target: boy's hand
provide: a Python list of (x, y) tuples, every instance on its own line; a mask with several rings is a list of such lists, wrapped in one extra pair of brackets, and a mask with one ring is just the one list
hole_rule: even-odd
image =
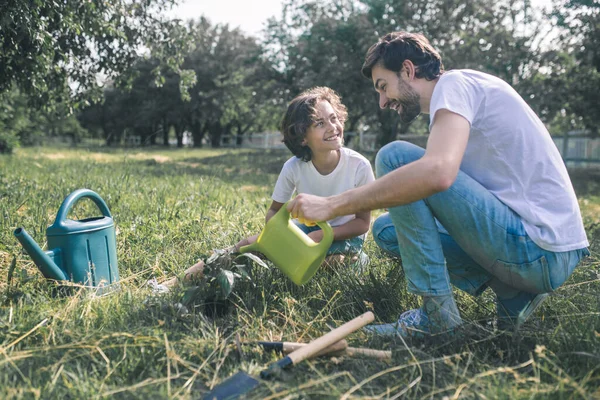
[(235, 250), (238, 251), (239, 251), (241, 247), (249, 245), (257, 241), (259, 235), (257, 234), (243, 239), (236, 244), (235, 246)]

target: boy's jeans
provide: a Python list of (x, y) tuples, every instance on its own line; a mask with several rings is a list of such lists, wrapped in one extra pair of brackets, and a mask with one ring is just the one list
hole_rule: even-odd
[[(375, 241), (383, 249), (401, 257), (410, 292), (423, 296), (438, 296), (451, 294), (450, 283), (471, 294), (478, 295), (487, 287), (486, 283), (495, 277), (511, 288), (533, 293), (544, 293), (553, 291), (565, 282), (581, 259), (591, 254), (586, 248), (565, 252), (556, 253), (542, 249), (529, 238), (523, 227), (519, 216), (472, 178), (460, 171), (453, 185), (445, 191), (407, 205), (390, 208), (389, 212), (377, 218), (372, 229)], [(378, 177), (424, 156), (424, 149), (406, 142), (397, 141), (384, 146), (376, 156), (376, 171)]]

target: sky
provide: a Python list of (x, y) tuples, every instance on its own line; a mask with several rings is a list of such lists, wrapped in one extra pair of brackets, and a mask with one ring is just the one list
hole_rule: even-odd
[(185, 0), (171, 12), (176, 17), (184, 20), (191, 19), (197, 19), (202, 15), (208, 18), (212, 24), (229, 24), (231, 28), (239, 27), (240, 29), (248, 34), (257, 35), (263, 29), (268, 18), (273, 17), (280, 18), (282, 7), (282, 0)]
[[(282, 6), (282, 0), (185, 0), (171, 12), (173, 16), (186, 20), (191, 18), (196, 19), (203, 15), (209, 19), (212, 24), (228, 24), (233, 28), (238, 27), (245, 32), (257, 36), (264, 27), (267, 19), (273, 16), (279, 18), (281, 14)], [(536, 7), (547, 7), (551, 4), (551, 0), (531, 0), (531, 4)]]

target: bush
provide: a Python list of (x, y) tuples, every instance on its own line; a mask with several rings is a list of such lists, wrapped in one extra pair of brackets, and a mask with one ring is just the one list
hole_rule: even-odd
[(18, 146), (19, 142), (17, 134), (13, 131), (6, 127), (2, 120), (0, 118), (0, 154), (9, 154), (13, 152), (14, 148)]

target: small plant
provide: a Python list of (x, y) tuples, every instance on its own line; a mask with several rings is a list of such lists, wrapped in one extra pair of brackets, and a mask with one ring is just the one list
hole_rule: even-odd
[(240, 286), (240, 283), (248, 283), (253, 287), (255, 286), (252, 280), (249, 266), (244, 259), (250, 260), (264, 268), (269, 268), (267, 264), (259, 257), (250, 253), (239, 254), (227, 248), (222, 250), (214, 250), (213, 254), (205, 261), (203, 273), (201, 277), (194, 279), (192, 286), (186, 289), (181, 300), (182, 304), (187, 307), (194, 304), (201, 303), (205, 304), (205, 312), (208, 316), (223, 315), (229, 308), (229, 298), (233, 292), (235, 287)]

